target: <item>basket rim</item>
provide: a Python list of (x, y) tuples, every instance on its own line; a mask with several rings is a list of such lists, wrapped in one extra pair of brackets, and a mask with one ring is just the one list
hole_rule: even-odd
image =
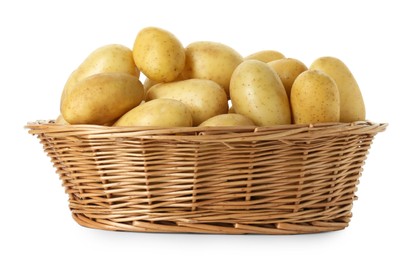
[(290, 141), (290, 140), (302, 138), (314, 138), (318, 136), (337, 136), (345, 134), (376, 134), (385, 131), (389, 123), (377, 123), (370, 121), (357, 121), (350, 123), (335, 122), (331, 123), (301, 124), (293, 124), (269, 126), (218, 126), (214, 127), (210, 126), (200, 127), (170, 127), (172, 128), (160, 127), (126, 126), (111, 126), (80, 124), (76, 125), (70, 125), (56, 124), (54, 120), (38, 120), (26, 124), (24, 128), (29, 129), (29, 133), (34, 135), (47, 133), (49, 134), (71, 136), (79, 136), (86, 135), (90, 138), (116, 137), (136, 137), (152, 139), (172, 139), (186, 141), (211, 141), (221, 139), (222, 142), (257, 141), (262, 140), (277, 139)]

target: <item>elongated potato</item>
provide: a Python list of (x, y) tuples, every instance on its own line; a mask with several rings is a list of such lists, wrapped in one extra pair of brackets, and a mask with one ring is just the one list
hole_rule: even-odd
[(71, 124), (98, 124), (102, 125), (111, 123), (131, 109), (140, 104), (144, 95), (143, 87), (138, 78), (135, 76), (123, 73), (99, 73), (86, 78), (78, 83), (63, 99), (61, 103), (61, 114), (66, 121)]
[(204, 121), (216, 115), (228, 113), (228, 101), (227, 96), (223, 88), (213, 81), (201, 79), (188, 79), (188, 80), (166, 83), (160, 83), (150, 88), (147, 93), (146, 100), (151, 100), (161, 98), (169, 98), (179, 100), (188, 106), (192, 114), (193, 120), (193, 125), (197, 126)]
[(155, 27), (146, 27), (139, 32), (136, 37), (133, 48), (133, 55), (134, 61), (140, 71), (150, 79), (156, 82), (169, 82), (175, 80), (182, 71), (185, 65), (185, 51), (181, 42), (170, 31)]
[(254, 122), (252, 120), (245, 116), (238, 114), (232, 113), (228, 113), (230, 114), (224, 114), (218, 115), (208, 119), (200, 124), (199, 126), (255, 126)]
[(308, 69), (305, 64), (300, 61), (296, 59), (290, 58), (283, 58), (281, 59), (276, 60), (269, 62), (268, 61), (268, 65), (272, 67), (272, 68), (279, 76), (284, 86), (289, 99), (290, 101), (290, 95), (292, 86), (294, 81), (299, 74), (307, 70)]
[(333, 57), (322, 57), (317, 59), (311, 64), (310, 69), (320, 70), (335, 80), (337, 86), (339, 91), (340, 97), (340, 122), (351, 122), (365, 120), (366, 116), (365, 106), (362, 94), (358, 85), (353, 75), (349, 69), (340, 59)]
[(117, 44), (109, 44), (100, 47), (91, 52), (78, 67), (78, 68), (71, 73), (63, 89), (61, 101), (67, 93), (69, 91), (79, 82), (84, 79), (95, 74), (111, 72), (126, 73), (134, 76), (139, 77), (139, 72), (134, 62), (131, 49), (123, 45)]
[(119, 119), (115, 122), (114, 126), (147, 126), (170, 127), (190, 127), (193, 125), (192, 120), (192, 115), (187, 106), (178, 100), (160, 98), (162, 99), (157, 99), (146, 102), (136, 107), (129, 111), (125, 114)]
[(286, 57), (281, 53), (277, 51), (273, 50), (263, 50), (251, 54), (245, 57), (244, 60), (258, 60), (267, 63), (272, 61), (282, 59)]
[(340, 114), (340, 101), (338, 89), (334, 80), (323, 72), (315, 70), (307, 70), (299, 75), (294, 82), (291, 91), (291, 102), (294, 124), (309, 124), (325, 122), (339, 122)]
[(231, 76), (234, 70), (243, 60), (242, 56), (234, 49), (222, 43), (205, 41), (200, 41), (198, 42), (194, 42), (188, 45), (185, 50), (186, 54), (186, 62), (185, 67), (182, 73), (183, 79), (208, 79), (214, 81), (220, 85), (229, 96), (229, 85)]
[(246, 60), (237, 67), (232, 76), (230, 84), (230, 94), (232, 103), (236, 113), (249, 117), (257, 126), (266, 126), (284, 124), (291, 124), (291, 114), (289, 102), (285, 89), (277, 73), (270, 68), (266, 63), (256, 60)]

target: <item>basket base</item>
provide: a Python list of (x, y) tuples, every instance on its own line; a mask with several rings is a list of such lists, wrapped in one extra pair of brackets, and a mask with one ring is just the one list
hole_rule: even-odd
[(344, 229), (348, 226), (349, 219), (343, 222), (332, 222), (316, 221), (309, 223), (296, 224), (292, 223), (279, 223), (259, 226), (257, 225), (218, 223), (190, 223), (180, 222), (176, 223), (172, 222), (164, 222), (153, 223), (146, 221), (114, 222), (107, 219), (102, 219), (98, 220), (89, 218), (84, 215), (72, 213), (72, 215), (75, 221), (80, 225), (89, 228), (111, 231), (145, 232), (154, 233), (188, 233), (211, 234), (253, 234), (276, 235), (283, 235), (306, 234), (318, 233), (334, 231), (338, 231)]

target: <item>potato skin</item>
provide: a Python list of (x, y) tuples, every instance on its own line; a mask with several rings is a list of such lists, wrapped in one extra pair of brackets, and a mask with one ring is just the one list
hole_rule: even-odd
[(185, 65), (185, 51), (181, 42), (170, 31), (155, 27), (147, 27), (138, 32), (133, 47), (133, 56), (135, 64), (144, 75), (155, 82), (169, 82), (175, 80), (182, 71)]
[(254, 122), (252, 120), (245, 116), (238, 114), (232, 113), (228, 113), (230, 114), (224, 114), (218, 115), (208, 119), (200, 124), (199, 126), (255, 126)]
[(359, 87), (353, 75), (347, 66), (340, 59), (333, 57), (325, 56), (327, 57), (321, 57), (317, 59), (310, 65), (310, 69), (319, 70), (323, 71), (324, 73), (333, 78), (337, 85), (339, 91), (340, 97), (340, 122), (349, 122), (360, 121), (365, 120), (366, 116), (365, 104)]
[(197, 126), (204, 121), (216, 115), (228, 113), (228, 100), (225, 92), (222, 87), (213, 81), (202, 79), (190, 79), (167, 83), (160, 83), (150, 88), (146, 95), (146, 101), (161, 98), (169, 98), (179, 100), (188, 106), (192, 114), (194, 126)]
[(289, 101), (285, 90), (279, 77), (266, 63), (256, 60), (246, 60), (237, 67), (232, 76), (230, 84), (230, 94), (232, 103), (236, 113), (249, 117), (257, 126), (265, 126), (287, 124), (291, 124), (291, 115)]
[(268, 64), (279, 76), (284, 86), (289, 99), (290, 99), (290, 94), (293, 83), (297, 76), (308, 69), (306, 65), (302, 62), (299, 60), (292, 58), (283, 58), (281, 59), (276, 60), (269, 62), (268, 63)]
[(340, 114), (340, 103), (339, 92), (335, 82), (332, 78), (320, 71), (314, 70), (307, 70), (299, 75), (294, 82), (291, 91), (291, 103), (293, 118), (295, 124), (310, 124), (326, 122), (339, 122)]
[(133, 58), (132, 50), (124, 45), (118, 44), (109, 44), (100, 47), (91, 52), (79, 66), (69, 76), (62, 93), (61, 101), (67, 93), (69, 91), (79, 82), (84, 79), (95, 74), (110, 72), (126, 73), (138, 77), (140, 73), (135, 64)]
[(143, 98), (144, 94), (143, 87), (138, 78), (129, 74), (121, 73), (99, 73), (86, 78), (78, 83), (64, 98), (61, 103), (61, 114), (68, 123), (73, 124), (97, 124), (102, 125), (111, 123), (135, 106), (139, 105)]
[(192, 115), (186, 105), (179, 101), (172, 99), (168, 99), (160, 98), (162, 99), (157, 99), (146, 102), (136, 107), (129, 111), (125, 114), (119, 119), (115, 122), (114, 126), (146, 126), (169, 127), (190, 127), (193, 125), (192, 120)]
[(209, 79), (219, 84), (229, 96), (229, 85), (231, 76), (234, 70), (243, 60), (242, 56), (234, 49), (222, 43), (206, 41), (198, 41), (190, 44), (185, 48), (186, 58), (186, 62), (185, 67), (182, 73), (183, 79)]
[(267, 63), (272, 61), (282, 59), (286, 57), (281, 53), (277, 51), (273, 50), (263, 50), (251, 54), (245, 57), (244, 60), (258, 60)]

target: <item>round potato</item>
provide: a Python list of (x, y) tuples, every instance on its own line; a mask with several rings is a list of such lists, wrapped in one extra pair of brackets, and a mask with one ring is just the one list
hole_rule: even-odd
[(224, 114), (218, 115), (208, 119), (200, 124), (199, 126), (250, 126), (255, 126), (254, 122), (252, 120), (245, 116), (239, 114), (231, 113), (229, 114)]
[(139, 32), (136, 37), (133, 48), (133, 55), (134, 61), (140, 71), (150, 79), (157, 82), (169, 82), (175, 80), (182, 71), (185, 65), (185, 51), (182, 44), (172, 33), (160, 28), (152, 27), (146, 27)]
[(80, 81), (92, 75), (102, 73), (111, 72), (126, 73), (134, 76), (139, 77), (139, 71), (134, 62), (131, 49), (123, 45), (117, 44), (108, 44), (110, 45), (105, 45), (98, 48), (88, 55), (84, 61), (80, 64), (78, 68), (71, 73), (63, 89), (61, 101), (67, 93), (69, 91)]
[(290, 99), (290, 95), (292, 86), (294, 81), (299, 74), (307, 70), (308, 69), (306, 65), (300, 61), (296, 59), (290, 58), (283, 58), (281, 59), (275, 60), (267, 63), (271, 66), (271, 67), (279, 76), (284, 86), (289, 99)]
[(68, 123), (73, 124), (98, 124), (102, 125), (114, 122), (118, 118), (131, 109), (140, 104), (144, 95), (143, 87), (137, 77), (123, 73), (99, 73), (86, 78), (78, 83), (71, 91), (69, 91), (61, 103), (61, 114)]
[(244, 58), (244, 60), (256, 60), (261, 61), (267, 63), (271, 61), (278, 60), (286, 57), (281, 53), (277, 51), (273, 50), (261, 50), (263, 51), (256, 52), (249, 55)]
[(192, 115), (186, 105), (179, 101), (172, 99), (162, 99), (157, 99), (146, 102), (136, 107), (129, 111), (125, 114), (119, 119), (115, 122), (114, 126), (147, 126), (170, 127), (190, 127), (193, 125), (192, 120)]
[(266, 63), (256, 60), (246, 60), (237, 67), (232, 76), (230, 84), (230, 90), (231, 100), (236, 113), (249, 117), (257, 126), (266, 126), (284, 124), (291, 124), (291, 114), (290, 107), (287, 95), (283, 85), (277, 73), (270, 68)]
[(224, 89), (228, 97), (229, 93), (229, 85), (231, 76), (234, 70), (243, 60), (242, 56), (237, 51), (226, 45), (221, 43), (205, 41), (201, 41), (197, 42), (190, 43), (185, 49), (186, 57), (186, 63), (182, 75), (184, 79), (208, 79), (216, 82)]
[(294, 122), (296, 124), (310, 124), (324, 122), (339, 122), (340, 116), (340, 101), (339, 92), (336, 83), (332, 78), (320, 71), (314, 70), (307, 70), (299, 75), (293, 84), (291, 92), (291, 103)]
[(366, 116), (365, 104), (359, 87), (353, 75), (346, 65), (342, 61), (337, 58), (333, 57), (322, 57), (317, 59), (311, 64), (310, 69), (315, 70), (320, 70), (329, 76), (335, 81), (339, 91), (340, 99), (340, 122), (351, 122), (365, 120)]
[(146, 95), (146, 100), (151, 100), (161, 98), (169, 98), (179, 100), (188, 106), (192, 114), (194, 126), (197, 126), (207, 119), (219, 114), (225, 114), (228, 110), (228, 100), (225, 91), (216, 83), (214, 81), (201, 79), (189, 79), (180, 81), (167, 83), (160, 83), (150, 88)]

